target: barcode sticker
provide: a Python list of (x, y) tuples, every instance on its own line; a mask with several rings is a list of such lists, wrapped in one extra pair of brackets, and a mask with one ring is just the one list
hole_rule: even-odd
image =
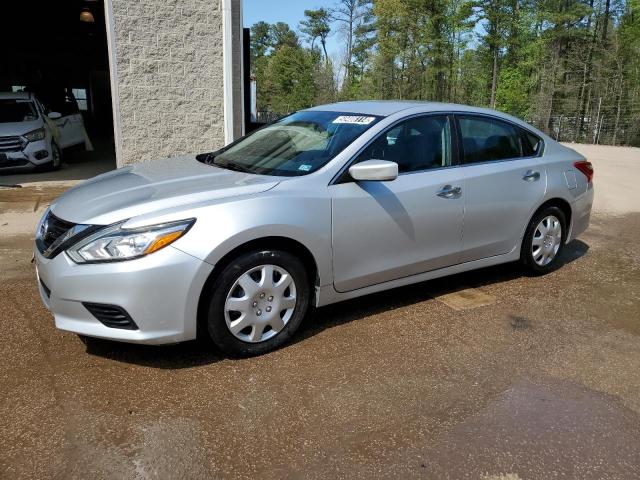
[(366, 116), (339, 116), (331, 123), (338, 124), (350, 124), (367, 125), (374, 121), (376, 117)]

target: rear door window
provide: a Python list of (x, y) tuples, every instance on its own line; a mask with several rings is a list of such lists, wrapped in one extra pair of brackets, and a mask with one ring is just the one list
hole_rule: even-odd
[(491, 161), (513, 159), (523, 157), (521, 136), (518, 128), (508, 123), (490, 117), (470, 116), (457, 116), (462, 144), (463, 164), (470, 164)]

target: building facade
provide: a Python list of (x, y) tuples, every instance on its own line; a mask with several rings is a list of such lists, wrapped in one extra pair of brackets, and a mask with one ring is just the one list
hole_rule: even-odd
[(117, 165), (121, 166), (137, 162), (189, 153), (212, 151), (242, 135), (244, 131), (242, 25), (242, 0), (105, 0), (105, 10)]

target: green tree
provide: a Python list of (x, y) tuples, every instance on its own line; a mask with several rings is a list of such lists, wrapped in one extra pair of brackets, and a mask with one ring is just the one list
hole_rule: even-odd
[(315, 39), (319, 39), (324, 53), (325, 62), (328, 62), (328, 56), (326, 48), (326, 41), (331, 31), (330, 24), (330, 19), (329, 12), (323, 8), (313, 10), (304, 10), (305, 19), (300, 22), (300, 31), (306, 35), (311, 45), (311, 50), (315, 49), (314, 48)]
[[(640, 145), (640, 0), (336, 0), (337, 6), (331, 12), (331, 23), (322, 9), (308, 11), (300, 28), (311, 48), (302, 47), (295, 33), (285, 24), (256, 24), (253, 29), (252, 57), (258, 82), (259, 108), (270, 108), (281, 113), (308, 105), (333, 101), (337, 98), (406, 99), (440, 100), (492, 107), (524, 118), (559, 140)], [(345, 57), (337, 76), (325, 48), (319, 49), (316, 42), (331, 30), (341, 31), (345, 39)]]
[(259, 21), (251, 27), (250, 48), (251, 49), (252, 59), (263, 57), (266, 55), (270, 48), (272, 48), (274, 44), (274, 39), (272, 33), (272, 29), (271, 25), (263, 21)]
[(294, 48), (299, 47), (299, 39), (297, 35), (289, 26), (289, 25), (283, 22), (277, 22), (271, 26), (271, 33), (273, 40), (273, 45), (275, 49), (279, 49), (284, 46), (288, 46)]
[(372, 0), (338, 0), (336, 6), (331, 11), (331, 18), (340, 25), (340, 29), (344, 34), (346, 38), (346, 48), (344, 64), (345, 72), (345, 78), (349, 80), (352, 76), (352, 71), (354, 51), (354, 44), (357, 33), (357, 29), (367, 22), (370, 18)]
[(258, 103), (261, 108), (267, 107), (272, 111), (279, 113), (288, 113), (295, 110), (309, 107), (313, 105), (315, 100), (314, 63), (312, 54), (298, 46), (293, 46), (285, 44), (276, 49), (274, 53), (270, 55), (264, 72), (264, 76), (258, 86)]

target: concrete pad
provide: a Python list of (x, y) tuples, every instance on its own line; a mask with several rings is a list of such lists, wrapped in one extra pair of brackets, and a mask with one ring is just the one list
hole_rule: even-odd
[(7, 236), (28, 234), (32, 234), (42, 214), (53, 200), (62, 194), (69, 187), (61, 186), (46, 186), (37, 185), (21, 188), (0, 188), (0, 235)]
[(495, 297), (476, 288), (468, 288), (461, 290), (441, 295), (435, 297), (435, 299), (455, 310), (465, 310), (490, 305), (496, 302)]

